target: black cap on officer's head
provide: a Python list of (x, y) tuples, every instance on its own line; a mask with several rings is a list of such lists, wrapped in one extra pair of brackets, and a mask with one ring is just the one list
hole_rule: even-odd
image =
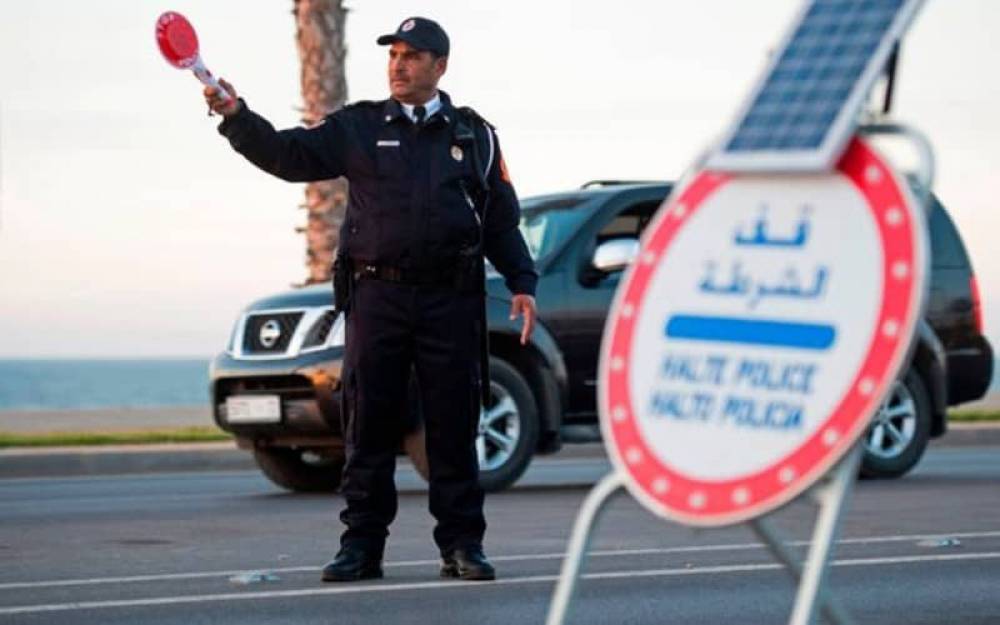
[(379, 37), (376, 42), (380, 45), (390, 45), (397, 41), (402, 41), (419, 50), (426, 50), (434, 53), (439, 56), (448, 56), (450, 43), (448, 36), (438, 23), (430, 19), (419, 17), (411, 17), (402, 22), (395, 33), (387, 34)]

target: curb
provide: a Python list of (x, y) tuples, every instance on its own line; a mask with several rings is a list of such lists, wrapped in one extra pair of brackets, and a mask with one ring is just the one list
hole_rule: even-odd
[(1000, 445), (1000, 422), (949, 422), (947, 434), (940, 438), (931, 440), (930, 445), (935, 448), (960, 447), (991, 445)]
[(76, 447), (22, 448), (0, 451), (0, 478), (59, 477), (178, 472), (254, 470), (256, 465), (250, 452), (238, 449), (233, 442), (216, 443), (172, 444)]
[[(257, 471), (251, 452), (237, 448), (233, 441), (212, 443), (168, 444), (113, 446), (28, 448), (0, 450), (0, 480), (9, 478), (58, 477), (214, 471)], [(946, 436), (931, 441), (931, 447), (938, 449), (943, 448), (1000, 445), (1000, 423), (952, 423)], [(601, 443), (567, 444), (556, 456), (563, 458), (603, 458), (605, 453)]]

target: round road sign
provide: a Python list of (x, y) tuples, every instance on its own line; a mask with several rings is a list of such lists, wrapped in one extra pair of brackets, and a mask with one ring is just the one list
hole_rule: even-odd
[(604, 332), (599, 377), (599, 409), (606, 448), (633, 495), (654, 513), (691, 525), (722, 525), (760, 516), (789, 501), (826, 473), (856, 442), (906, 358), (922, 305), (926, 272), (925, 219), (902, 182), (870, 147), (854, 138), (834, 173), (818, 175), (756, 176), (701, 172), (673, 194), (644, 234), (639, 256), (622, 280)]

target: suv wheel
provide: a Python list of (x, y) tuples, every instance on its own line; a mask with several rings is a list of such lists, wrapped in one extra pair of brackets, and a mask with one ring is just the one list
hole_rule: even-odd
[(254, 449), (254, 457), (263, 474), (275, 484), (286, 489), (298, 492), (324, 492), (336, 490), (340, 485), (344, 463), (343, 451), (322, 454), (308, 450), (270, 447)]
[(539, 433), (539, 421), (537, 407), (530, 388), (522, 375), (507, 362), (491, 357), (490, 362), (490, 403), (481, 410), (476, 446), (480, 469), (480, 483), (484, 490), (491, 492), (502, 490), (514, 483), (524, 472), (529, 464), (537, 444)]
[(903, 379), (894, 381), (887, 397), (879, 409), (864, 436), (864, 453), (861, 466), (861, 476), (869, 478), (892, 478), (901, 476), (910, 470), (922, 456), (928, 443), (931, 421), (931, 409), (929, 397), (921, 378), (914, 370), (910, 370)]
[[(480, 411), (479, 426), (476, 442), (480, 473), (479, 480), (481, 487), (488, 492), (500, 491), (514, 483), (524, 472), (530, 462), (538, 441), (539, 429), (538, 411), (530, 388), (524, 378), (511, 364), (494, 357), (490, 357), (490, 381), (491, 397), (489, 405)], [(403, 446), (417, 471), (426, 479), (429, 474), (426, 454), (424, 429), (421, 424), (419, 429), (405, 437)]]

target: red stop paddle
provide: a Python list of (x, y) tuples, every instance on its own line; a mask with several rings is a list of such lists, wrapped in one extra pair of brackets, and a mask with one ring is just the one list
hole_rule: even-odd
[(231, 100), (231, 96), (218, 82), (209, 70), (205, 67), (199, 54), (199, 47), (197, 35), (192, 25), (184, 16), (176, 12), (169, 11), (164, 13), (157, 19), (155, 31), (156, 41), (161, 52), (167, 62), (179, 69), (190, 69), (203, 84), (216, 88), (222, 98), (227, 101)]

